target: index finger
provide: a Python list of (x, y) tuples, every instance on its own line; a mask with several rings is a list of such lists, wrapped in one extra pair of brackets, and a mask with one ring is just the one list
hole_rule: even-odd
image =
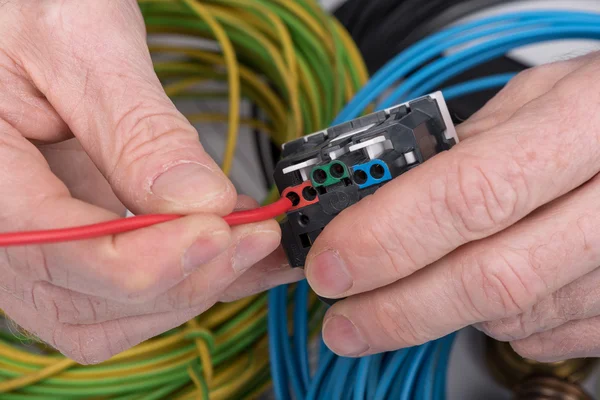
[[(29, 281), (46, 281), (62, 287), (90, 295), (131, 302), (133, 298), (139, 301), (162, 293), (181, 282), (187, 276), (225, 251), (231, 243), (231, 230), (224, 220), (216, 216), (197, 214), (169, 222), (122, 234), (94, 239), (39, 246), (8, 247), (1, 253), (0, 262), (9, 265), (17, 274), (27, 277)], [(66, 187), (50, 170), (47, 163), (35, 147), (9, 125), (0, 121), (0, 157), (6, 165), (0, 170), (0, 216), (3, 231), (27, 231), (85, 225), (117, 218), (116, 214), (73, 198)]]
[(510, 226), (541, 206), (583, 184), (596, 174), (600, 166), (598, 155), (598, 130), (589, 127), (600, 126), (600, 117), (587, 113), (589, 103), (599, 96), (590, 87), (586, 74), (598, 67), (592, 64), (564, 78), (552, 90), (527, 104), (509, 120), (443, 153), (392, 181), (364, 201), (347, 210), (329, 224), (314, 244), (307, 260), (306, 274), (310, 284), (319, 295), (329, 298), (340, 298), (386, 286), (415, 272), (432, 263), (466, 243), (486, 238)]

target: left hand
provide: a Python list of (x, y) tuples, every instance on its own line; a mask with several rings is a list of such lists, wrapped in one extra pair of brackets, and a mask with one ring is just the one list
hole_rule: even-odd
[(541, 361), (600, 356), (600, 162), (600, 53), (531, 69), (519, 75), (476, 115), (459, 128), (462, 143), (382, 187), (377, 193), (342, 213), (321, 234), (308, 257), (306, 275), (315, 292), (326, 298), (350, 297), (334, 305), (324, 318), (324, 340), (333, 351), (344, 356), (360, 356), (422, 344), (472, 324), (499, 340), (510, 341), (518, 354)]

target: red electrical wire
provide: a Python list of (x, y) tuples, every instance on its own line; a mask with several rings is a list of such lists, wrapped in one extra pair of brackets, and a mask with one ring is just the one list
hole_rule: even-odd
[[(0, 247), (18, 246), (36, 244), (44, 244), (87, 239), (126, 232), (173, 220), (181, 217), (181, 215), (142, 215), (78, 227), (39, 231), (0, 233)], [(292, 202), (284, 196), (276, 202), (261, 208), (235, 212), (223, 218), (230, 226), (234, 226), (264, 221), (274, 218), (287, 212), (292, 206)]]

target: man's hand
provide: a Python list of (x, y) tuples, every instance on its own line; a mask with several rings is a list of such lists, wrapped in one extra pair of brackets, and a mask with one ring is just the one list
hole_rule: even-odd
[(0, 307), (21, 326), (81, 363), (97, 363), (146, 339), (181, 324), (221, 300), (230, 300), (299, 278), (298, 272), (286, 268), (282, 252), (273, 253), (263, 264), (247, 272), (251, 266), (276, 250), (280, 239), (279, 226), (273, 221), (231, 229), (221, 218), (235, 209), (257, 206), (250, 200), (237, 197), (233, 186), (202, 148), (196, 131), (167, 98), (155, 74), (148, 51), (143, 21), (136, 0), (102, 1), (14, 1), (0, 2), (0, 218), (3, 231), (21, 231), (84, 225), (123, 216), (126, 207), (136, 213), (183, 213), (195, 215), (134, 232), (91, 240), (52, 245), (0, 249)]
[(542, 361), (600, 355), (600, 180), (597, 175), (600, 170), (600, 53), (579, 58), (540, 67), (522, 73), (476, 115), (459, 128), (462, 143), (390, 183), (334, 220), (317, 240), (308, 259), (306, 271), (309, 282), (319, 295), (329, 298), (351, 297), (334, 305), (325, 316), (324, 339), (331, 349), (340, 355), (357, 356), (418, 345), (473, 324), (496, 339), (509, 341), (521, 355)]

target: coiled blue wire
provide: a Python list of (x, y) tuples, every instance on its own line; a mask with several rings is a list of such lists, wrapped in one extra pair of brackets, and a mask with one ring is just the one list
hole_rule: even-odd
[(445, 100), (452, 100), (459, 97), (482, 91), (503, 87), (517, 74), (511, 73), (501, 74), (475, 79), (467, 82), (461, 83), (442, 89)]
[(481, 40), (489, 36), (492, 40), (502, 33), (512, 36), (517, 31), (535, 31), (542, 28), (551, 27), (557, 27), (561, 24), (584, 24), (592, 28), (598, 24), (600, 15), (590, 13), (566, 11), (536, 11), (530, 12), (512, 13), (486, 18), (463, 24), (444, 30), (425, 39), (414, 45), (391, 60), (371, 78), (369, 82), (364, 86), (339, 114), (333, 124), (338, 124), (357, 117), (361, 114), (364, 109), (393, 85), (413, 71), (452, 48), (470, 43), (476, 40)]
[(295, 296), (294, 313), (294, 349), (296, 352), (298, 359), (298, 364), (301, 375), (302, 388), (305, 393), (308, 388), (310, 379), (310, 373), (308, 353), (308, 314), (306, 311), (308, 304), (309, 287), (307, 281), (303, 280), (297, 284)]
[[(281, 400), (290, 399), (290, 385), (297, 400), (322, 398), (363, 400), (370, 399), (398, 398), (402, 400), (445, 400), (448, 366), (456, 333), (419, 347), (385, 354), (374, 355), (357, 360), (338, 357), (325, 347), (321, 339), (317, 371), (311, 379), (308, 363), (307, 337), (308, 331), (306, 309), (308, 290), (306, 281), (297, 285), (295, 297), (293, 347), (289, 343), (286, 311), (287, 287), (274, 288), (269, 294), (269, 312), (268, 319), (271, 369), (276, 397)], [(377, 105), (379, 109), (392, 106), (401, 100), (415, 98), (431, 92), (456, 75), (523, 45), (544, 41), (571, 38), (600, 38), (600, 15), (594, 13), (550, 10), (512, 13), (486, 18), (448, 28), (421, 41), (397, 56), (376, 73), (339, 114), (334, 125), (357, 117), (371, 104), (396, 83), (400, 82), (392, 92)], [(448, 100), (480, 91), (504, 86), (515, 74), (502, 74), (482, 78), (444, 88), (444, 97)], [(478, 44), (446, 55), (445, 52), (474, 41)]]
[(279, 328), (278, 319), (278, 309), (283, 306), (288, 302), (280, 302), (280, 295), (281, 291), (285, 294), (285, 287), (278, 287), (269, 291), (268, 296), (268, 303), (269, 307), (268, 322), (269, 351), (271, 371), (275, 396), (279, 400), (286, 400), (290, 399), (288, 387), (287, 375), (285, 368), (285, 362), (282, 358), (281, 351), (280, 337), (278, 333)]

